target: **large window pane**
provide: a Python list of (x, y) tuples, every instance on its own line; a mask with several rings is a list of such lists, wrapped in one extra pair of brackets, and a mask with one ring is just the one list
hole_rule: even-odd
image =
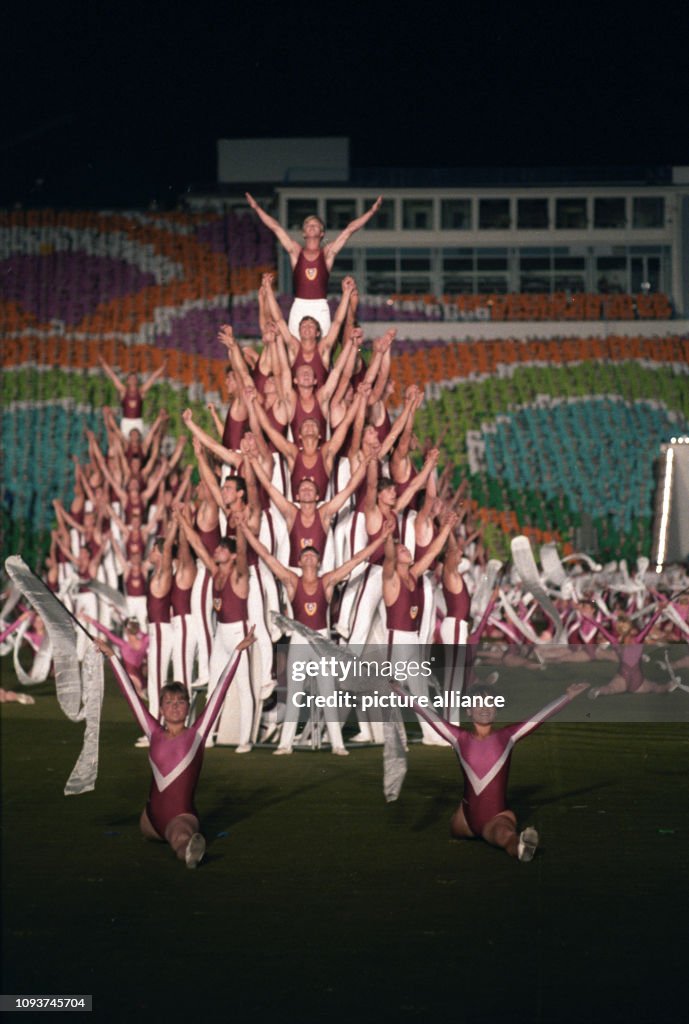
[(431, 280), (429, 276), (421, 275), (403, 275), (400, 276), (400, 292), (404, 294), (431, 294)]
[(518, 227), (521, 229), (536, 229), (547, 228), (549, 224), (548, 211), (548, 201), (545, 199), (518, 199)]
[(665, 214), (663, 197), (633, 197), (633, 226), (636, 228), (650, 228), (663, 227)]
[(384, 272), (395, 272), (397, 268), (396, 250), (382, 249), (380, 250), (371, 250), (366, 253), (366, 272), (372, 271), (377, 273)]
[(624, 197), (604, 198), (598, 198), (594, 199), (594, 226), (597, 228), (624, 228), (626, 224), (625, 201)]
[(288, 199), (287, 204), (288, 229), (292, 231), (301, 231), (304, 219), (309, 216), (318, 216), (317, 204), (314, 200)]
[(443, 294), (451, 295), (464, 294), (473, 294), (474, 290), (474, 280), (472, 276), (465, 276), (445, 274), (443, 277)]
[(356, 218), (356, 203), (354, 199), (336, 199), (326, 201), (326, 228), (329, 230), (340, 230), (346, 227), (348, 223)]
[(582, 229), (588, 226), (586, 198), (560, 198), (556, 200), (556, 228), (561, 229)]
[[(379, 209), (367, 223), (365, 229), (378, 231), (383, 230), (393, 230), (395, 227), (395, 205), (394, 200), (388, 199), (384, 199)], [(364, 210), (368, 210), (374, 204), (376, 196), (364, 199)]]
[(471, 230), (472, 226), (471, 204), (471, 200), (467, 199), (453, 199), (449, 200), (442, 200), (441, 205), (441, 226), (443, 230)]
[(585, 270), (585, 257), (562, 257), (556, 256), (554, 259), (554, 266), (555, 270)]
[(477, 256), (477, 269), (480, 271), (484, 271), (507, 270), (507, 257), (495, 256), (497, 255), (483, 256)]
[(408, 199), (403, 201), (403, 228), (406, 230), (433, 230), (433, 204), (431, 200)]
[(506, 294), (508, 291), (508, 283), (506, 277), (490, 276), (478, 276), (478, 292), (482, 294), (491, 293)]
[(479, 202), (479, 227), (482, 229), (510, 229), (510, 204), (508, 199), (481, 199)]
[(550, 254), (544, 254), (536, 257), (526, 257), (522, 256), (520, 259), (520, 268), (522, 272), (545, 271), (550, 271)]
[(400, 254), (400, 267), (401, 271), (430, 272), (431, 268), (431, 263), (430, 252), (427, 250), (403, 250)]
[(573, 274), (565, 275), (558, 275), (556, 274), (553, 279), (553, 286), (555, 291), (585, 292), (585, 280), (583, 276)]
[(395, 274), (391, 274), (373, 273), (367, 272), (365, 292), (372, 295), (377, 295), (384, 294), (389, 295), (397, 292), (397, 278)]

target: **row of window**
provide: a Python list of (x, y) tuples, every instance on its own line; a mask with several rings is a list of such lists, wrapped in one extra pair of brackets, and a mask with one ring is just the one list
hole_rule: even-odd
[[(492, 292), (503, 294), (511, 292), (552, 294), (559, 291), (614, 293), (668, 292), (670, 288), (670, 247), (618, 246), (599, 253), (594, 250), (573, 252), (566, 247), (515, 249), (479, 249), (469, 248), (427, 249), (383, 248), (360, 250), (349, 249), (339, 254), (331, 277), (330, 291), (333, 295), (339, 290), (342, 278), (349, 273), (355, 277), (363, 294), (373, 295), (408, 294), (480, 294)], [(286, 262), (282, 272), (288, 272)]]
[[(630, 226), (637, 229), (662, 228), (665, 223), (665, 201), (663, 196), (620, 196), (616, 197), (480, 198), (427, 199), (423, 198), (385, 199), (374, 217), (367, 225), (368, 230), (446, 230), (450, 231), (493, 230), (542, 230), (546, 229), (581, 230), (592, 226), (597, 229), (618, 229)], [(340, 230), (372, 205), (374, 197), (362, 199), (342, 198), (321, 200), (305, 199), (287, 199), (287, 219), (290, 230), (299, 231), (305, 217), (315, 214), (325, 221), (327, 231)]]

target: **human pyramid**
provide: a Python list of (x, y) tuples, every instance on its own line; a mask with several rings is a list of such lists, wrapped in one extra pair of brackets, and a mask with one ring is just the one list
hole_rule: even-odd
[[(141, 826), (146, 836), (166, 839), (191, 867), (204, 855), (192, 799), (204, 745), (229, 744), (241, 755), (277, 736), (275, 754), (290, 755), (299, 739), (292, 666), (302, 638), (293, 636), (286, 667), (286, 706), (277, 700), (279, 615), (357, 651), (372, 643), (408, 659), (433, 642), (445, 643), (445, 691), (462, 690), (479, 681), (475, 668), (481, 638), (484, 661), (538, 668), (548, 659), (586, 663), (603, 658), (618, 662), (612, 680), (588, 695), (671, 691), (680, 685), (678, 677), (656, 684), (642, 674), (641, 643), (686, 640), (689, 607), (682, 573), (669, 579), (666, 597), (648, 586), (642, 565), (635, 578), (619, 570), (566, 572), (560, 562), (550, 581), (556, 612), (548, 618), (517, 571), (498, 581), (469, 508), (466, 482), (452, 492), (450, 467), (438, 473), (438, 450), (415, 436), (414, 417), (424, 398), (421, 386), (411, 386), (397, 399), (398, 415), (392, 420), (391, 354), (396, 332), (390, 329), (372, 342), (370, 360), (363, 361), (356, 282), (347, 276), (332, 323), (327, 302), (328, 280), (335, 258), (351, 235), (375, 214), (381, 200), (327, 245), (319, 218), (306, 218), (300, 245), (247, 194), (249, 204), (287, 250), (293, 268), (295, 300), (287, 323), (281, 314), (270, 273), (263, 276), (259, 292), (261, 351), (240, 345), (227, 325), (217, 337), (228, 353), (226, 417), (209, 405), (218, 436), (209, 436), (186, 409), (182, 418), (192, 440), (194, 462), (180, 468), (187, 438), (180, 436), (169, 458), (161, 455), (169, 415), (161, 408), (146, 430), (143, 401), (165, 369), (164, 365), (141, 384), (133, 373), (124, 382), (101, 360), (121, 399), (121, 418), (105, 408), (106, 450), (88, 433), (89, 463), (75, 462), (75, 492), (68, 508), (58, 500), (45, 581), (92, 635), (96, 630), (143, 733), (137, 745), (150, 746), (155, 780)], [(530, 860), (538, 838), (518, 836), (514, 816), (505, 806), (506, 770), (499, 769), (493, 789), (474, 793), (479, 809), (466, 799), (452, 820), (453, 836), (481, 835), (516, 856)], [(428, 712), (418, 714), (424, 745), (453, 745), (466, 775), (473, 756), (457, 723)], [(45, 634), (39, 618), (26, 611), (2, 630), (1, 643), (23, 638), (38, 652), (31, 681), (47, 674)], [(517, 730), (498, 730), (494, 762), (507, 763), (512, 744), (588, 687), (582, 682)], [(347, 756), (340, 709), (328, 708), (302, 733), (327, 744), (333, 755)], [(354, 742), (383, 742), (383, 724), (360, 717)], [(312, 688), (325, 699), (335, 691), (331, 678), (312, 678)], [(206, 706), (195, 722), (189, 707), (197, 691), (206, 691)], [(417, 676), (405, 684), (417, 698), (429, 694), (427, 681)], [(487, 739), (493, 719), (474, 715), (475, 735)], [(175, 803), (179, 764), (190, 791)], [(77, 655), (83, 658), (88, 632), (77, 629)], [(185, 742), (175, 755), (160, 736)], [(417, 451), (424, 459), (418, 472), (411, 457)]]

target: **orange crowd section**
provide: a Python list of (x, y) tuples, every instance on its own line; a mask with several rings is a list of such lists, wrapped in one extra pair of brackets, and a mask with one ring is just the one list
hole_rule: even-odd
[(655, 338), (636, 336), (610, 336), (606, 338), (580, 338), (514, 340), (510, 339), (473, 341), (449, 344), (438, 344), (421, 347), (415, 351), (398, 353), (393, 357), (392, 375), (396, 383), (404, 388), (419, 381), (440, 382), (468, 377), (474, 374), (493, 374), (499, 365), (541, 362), (551, 365), (559, 365), (594, 360), (608, 360), (619, 361), (643, 359), (658, 362), (689, 362), (689, 338), (676, 336)]
[(429, 306), (442, 305), (449, 319), (476, 318), (483, 318), (498, 321), (600, 320), (669, 319), (673, 314), (672, 305), (667, 295), (660, 293), (631, 295), (627, 294), (567, 293), (559, 292), (552, 294), (512, 293), (506, 294), (446, 295), (439, 298), (433, 295), (396, 294), (391, 297), (394, 303), (416, 302)]

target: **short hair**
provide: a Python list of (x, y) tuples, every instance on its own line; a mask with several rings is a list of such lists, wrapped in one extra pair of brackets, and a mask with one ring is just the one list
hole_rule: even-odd
[(161, 537), (157, 537), (154, 542), (154, 547), (160, 552), (162, 552), (165, 544), (165, 538)]
[(160, 691), (160, 701), (161, 705), (165, 695), (178, 695), (183, 697), (188, 703), (190, 699), (188, 692), (183, 683), (179, 682), (173, 682), (163, 686)]
[[(310, 315), (304, 315), (300, 320), (298, 325), (300, 328), (304, 321), (311, 321), (315, 323), (317, 330), (317, 340), (320, 340), (322, 336), (322, 330), (319, 321), (314, 317)], [(303, 365), (308, 365), (306, 364), (300, 364)]]
[(313, 220), (317, 221), (320, 225), (322, 231), (325, 231), (325, 224), (317, 214), (311, 214), (304, 218), (302, 225), (302, 229), (304, 229), (307, 223)]
[(312, 545), (305, 545), (300, 552), (299, 557), (309, 552), (315, 553), (320, 560), (321, 556), (320, 553), (316, 547)]
[(379, 493), (383, 490), (387, 489), (391, 487), (395, 487), (395, 483), (391, 478), (387, 477), (380, 477), (377, 483), (377, 493)]
[(242, 495), (246, 503), (248, 495), (248, 487), (245, 478), (241, 476), (227, 476), (221, 486), (225, 486), (229, 483), (234, 483), (237, 493)]
[(223, 537), (218, 541), (218, 546), (224, 548), (230, 552), (230, 553), (235, 554), (237, 549), (235, 537)]

